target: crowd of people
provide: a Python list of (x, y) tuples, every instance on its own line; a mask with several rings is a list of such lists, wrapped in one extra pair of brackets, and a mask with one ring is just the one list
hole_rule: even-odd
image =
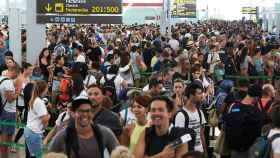
[[(159, 26), (153, 25), (47, 25), (47, 31), (46, 46), (40, 53), (37, 61), (31, 64), (27, 62), (17, 63), (13, 57), (14, 52), (9, 51), (8, 27), (0, 27), (0, 141), (1, 157), (8, 158), (9, 152), (19, 152), (15, 147), (2, 142), (18, 143), (24, 137), (26, 158), (50, 158), (92, 158), (142, 158), (146, 157), (157, 158), (197, 158), (218, 156), (222, 158), (251, 158), (267, 156), (273, 158), (280, 158), (280, 104), (279, 100), (280, 80), (280, 45), (278, 35), (262, 30), (260, 26), (250, 21), (223, 21), (213, 20), (196, 23), (180, 24), (173, 25), (170, 33), (161, 34)], [(28, 51), (25, 47), (26, 33), (23, 29), (22, 34), (22, 52)], [(212, 147), (210, 139), (216, 139), (216, 144)], [(25, 128), (18, 128), (17, 124), (25, 124)], [(220, 131), (217, 139), (215, 136), (216, 130)], [(265, 144), (263, 148), (259, 148), (261, 143)]]

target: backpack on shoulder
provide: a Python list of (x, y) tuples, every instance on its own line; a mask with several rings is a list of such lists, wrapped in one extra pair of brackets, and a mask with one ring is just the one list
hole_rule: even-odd
[[(184, 114), (185, 121), (185, 125), (184, 127), (187, 131), (192, 137), (192, 141), (189, 142), (189, 151), (194, 151), (195, 145), (196, 132), (192, 129), (188, 127), (189, 125), (189, 118), (188, 114), (185, 110), (181, 109), (180, 110), (176, 112), (174, 119), (174, 122), (173, 122), (175, 125), (175, 119), (176, 115), (180, 112), (182, 112), (183, 116)], [(200, 122), (200, 126), (202, 123), (202, 113), (197, 107), (197, 109), (199, 116)]]
[(239, 103), (234, 103), (230, 108), (228, 113), (224, 115), (225, 134), (227, 145), (228, 143), (229, 148), (238, 151), (242, 152), (247, 151), (254, 142), (256, 138), (260, 136), (261, 134), (261, 129), (263, 124), (263, 118), (256, 106), (244, 105), (243, 104), (238, 102)]
[[(176, 112), (175, 116), (176, 118), (176, 115), (180, 112), (184, 115), (185, 121), (185, 128), (188, 128), (189, 124), (189, 118), (188, 114), (184, 109), (180, 109), (180, 110)], [(199, 115), (200, 123), (201, 125), (202, 123), (202, 113), (199, 109), (198, 107), (197, 109)]]
[(115, 82), (114, 82), (116, 78), (116, 76), (115, 76), (111, 79), (109, 80), (106, 76), (105, 74), (104, 79), (105, 79), (104, 88), (104, 92), (105, 96), (111, 97), (110, 98), (115, 105), (117, 102), (117, 95), (116, 91)]
[(209, 107), (209, 108), (206, 109), (208, 114), (208, 118), (207, 123), (212, 127), (217, 127), (219, 123), (219, 117), (216, 104), (217, 100), (217, 98), (213, 100)]
[(59, 92), (60, 92), (58, 97), (59, 101), (63, 102), (67, 102), (71, 100), (71, 92), (72, 84), (70, 79), (62, 78), (60, 82)]
[(271, 158), (272, 152), (272, 143), (276, 138), (280, 138), (280, 134), (278, 133), (279, 134), (274, 134), (272, 137), (268, 138), (267, 135), (263, 136), (260, 137), (256, 139), (255, 143), (250, 147), (249, 154), (249, 158)]
[(262, 102), (260, 98), (258, 101), (258, 108), (263, 115), (264, 117), (264, 123), (267, 124), (271, 122), (271, 116), (268, 114), (271, 112), (273, 103), (274, 103), (274, 100), (270, 100), (264, 105), (263, 106)]

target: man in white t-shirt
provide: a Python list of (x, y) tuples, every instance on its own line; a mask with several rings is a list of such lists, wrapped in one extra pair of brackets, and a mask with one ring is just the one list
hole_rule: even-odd
[[(1, 76), (0, 79), (2, 82), (0, 86), (0, 91), (4, 107), (4, 111), (9, 112), (16, 112), (16, 99), (18, 95), (14, 95), (16, 94), (16, 90), (13, 79), (4, 77)], [(15, 96), (12, 96), (13, 95)]]
[[(0, 118), (2, 118), (0, 120), (4, 122), (16, 122), (16, 100), (20, 93), (20, 89), (16, 87), (16, 82), (13, 80), (18, 76), (19, 72), (19, 68), (17, 67), (13, 67), (11, 68), (10, 68), (7, 74), (7, 76), (3, 77), (1, 75), (0, 80), (1, 81), (0, 88), (0, 94), (2, 98), (2, 104), (4, 107), (2, 110)], [(8, 125), (0, 125), (1, 136), (0, 134), (0, 136), (2, 141), (12, 141), (12, 140), (15, 130), (16, 127), (12, 125), (6, 126)], [(2, 151), (2, 155), (0, 157), (7, 157), (8, 147), (4, 146)]]
[(279, 103), (275, 103), (273, 106), (271, 114), (272, 120), (272, 125), (274, 128), (269, 131), (268, 138), (271, 139), (272, 143), (271, 144), (272, 149), (271, 153), (273, 158), (280, 158), (280, 103), (278, 102)]
[(172, 39), (170, 39), (168, 43), (170, 46), (174, 51), (178, 51), (179, 49), (179, 43), (177, 39), (176, 40), (176, 35), (174, 34), (172, 34)]
[(187, 88), (188, 90), (186, 94), (187, 94), (188, 100), (181, 110), (176, 113), (175, 115), (175, 119), (174, 123), (175, 127), (180, 127), (193, 129), (196, 133), (195, 150), (196, 151), (205, 152), (203, 153), (207, 154), (207, 146), (205, 142), (204, 130), (204, 126), (206, 122), (205, 118), (202, 112), (197, 106), (200, 105), (203, 99), (203, 86), (198, 83), (191, 83), (191, 85)]

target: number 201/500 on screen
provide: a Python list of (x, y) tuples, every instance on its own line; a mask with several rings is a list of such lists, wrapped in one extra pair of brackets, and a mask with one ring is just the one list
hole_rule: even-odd
[(92, 9), (92, 13), (109, 13), (113, 14), (120, 13), (120, 8), (116, 6), (109, 6), (105, 7), (99, 6), (93, 6)]

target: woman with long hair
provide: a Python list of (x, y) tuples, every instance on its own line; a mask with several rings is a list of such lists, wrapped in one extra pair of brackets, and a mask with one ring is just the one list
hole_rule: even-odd
[(77, 97), (83, 96), (87, 96), (87, 93), (86, 93), (83, 81), (83, 79), (82, 75), (78, 74), (74, 74), (73, 76), (72, 74), (73, 91), (72, 89), (73, 95), (72, 93), (73, 99)]
[(249, 52), (247, 51), (249, 51), (247, 47), (244, 47), (241, 51), (241, 53), (239, 57), (240, 69), (240, 74), (246, 76), (248, 76), (249, 71), (249, 67), (251, 63), (251, 59), (249, 55), (248, 54)]
[(45, 81), (40, 80), (35, 82), (32, 92), (32, 95), (30, 100), (29, 103), (28, 111), (27, 124), (24, 130), (24, 135), (27, 146), (31, 156), (31, 158), (37, 158), (41, 156), (42, 152), (42, 146), (43, 142), (42, 141), (44, 129), (47, 127), (50, 116), (48, 113), (46, 105), (44, 101), (41, 97), (45, 96), (47, 93), (48, 89), (48, 85), (46, 81)]
[(130, 151), (133, 152), (138, 141), (140, 137), (140, 135), (145, 129), (145, 128), (149, 126), (148, 120), (147, 118), (148, 108), (150, 101), (151, 100), (149, 96), (143, 95), (145, 96), (143, 96), (140, 95), (135, 97), (132, 107), (132, 111), (134, 114), (136, 118), (136, 121), (133, 123), (126, 126), (122, 135), (121, 140), (121, 144), (128, 146)]
[(176, 79), (175, 81), (174, 79), (173, 86), (173, 91), (174, 95), (173, 93), (172, 98), (176, 107), (176, 111), (177, 110), (183, 107), (184, 105), (184, 99), (185, 101), (184, 95), (185, 87), (186, 89), (184, 81), (180, 79)]
[(48, 81), (49, 77), (49, 70), (51, 63), (51, 55), (48, 49), (49, 48), (43, 48), (41, 52), (40, 53), (39, 57), (39, 61), (38, 63), (44, 77), (44, 80)]
[(121, 53), (120, 60), (120, 64), (119, 73), (122, 78), (126, 80), (129, 85), (134, 85), (134, 76), (132, 66), (130, 62), (130, 57), (129, 53), (123, 53), (122, 55)]

